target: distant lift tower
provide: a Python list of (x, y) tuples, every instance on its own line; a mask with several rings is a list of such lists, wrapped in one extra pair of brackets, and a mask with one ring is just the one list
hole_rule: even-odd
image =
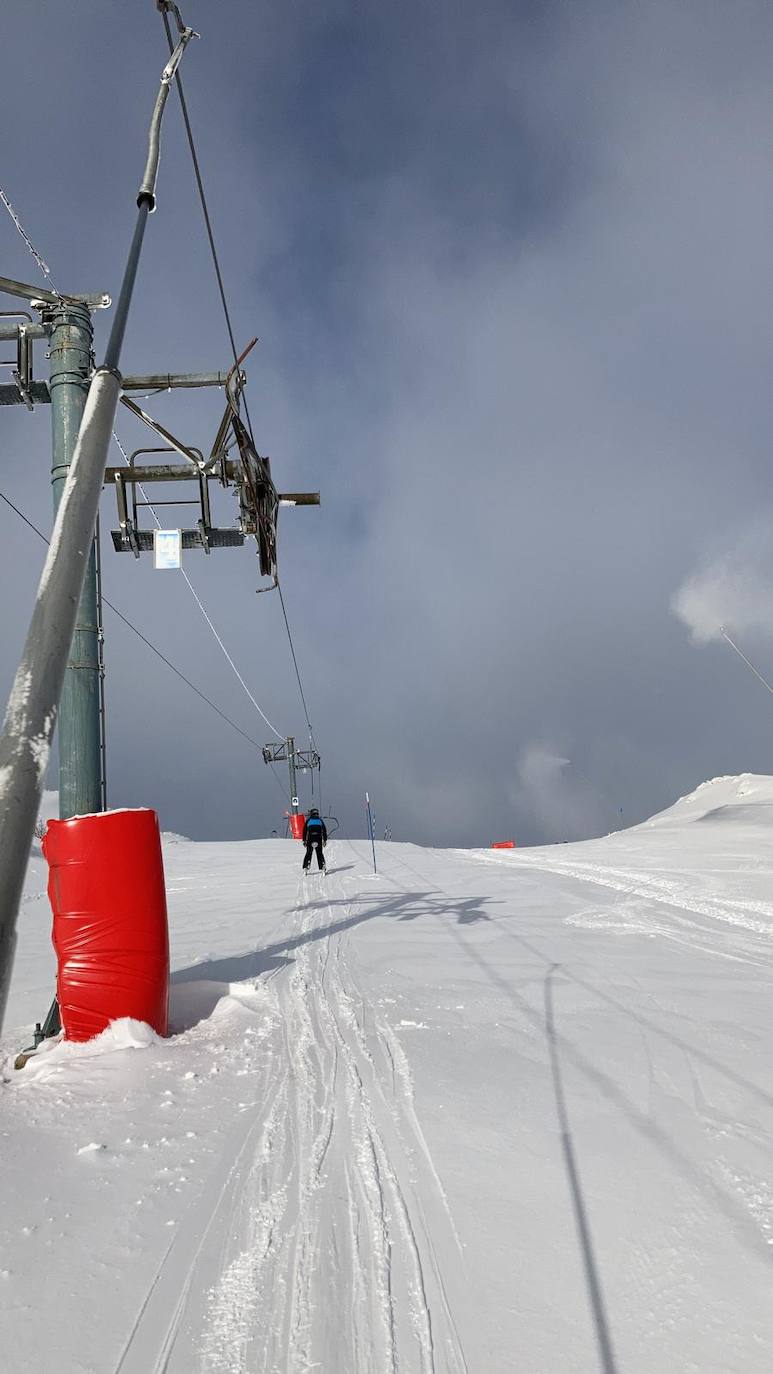
[(300, 809), (297, 791), (297, 774), (321, 769), (321, 757), (314, 748), (303, 750), (296, 749), (294, 737), (288, 737), (286, 740), (264, 746), (262, 752), (266, 764), (287, 762), (289, 768), (292, 815), (298, 817)]

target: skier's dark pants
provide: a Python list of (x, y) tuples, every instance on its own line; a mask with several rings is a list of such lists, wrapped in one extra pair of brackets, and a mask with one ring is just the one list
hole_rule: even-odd
[(325, 865), (323, 854), (323, 848), (321, 840), (314, 838), (310, 838), (307, 842), (306, 847), (306, 851), (303, 863), (303, 869), (307, 871), (310, 867), (312, 856), (312, 852), (316, 848), (319, 869), (323, 869)]

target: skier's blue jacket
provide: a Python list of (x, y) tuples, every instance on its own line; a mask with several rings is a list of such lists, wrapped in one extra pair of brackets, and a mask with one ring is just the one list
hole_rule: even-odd
[(307, 844), (314, 844), (321, 841), (323, 845), (327, 843), (327, 835), (326, 826), (320, 817), (312, 817), (307, 819), (304, 825), (303, 836), (303, 843)]

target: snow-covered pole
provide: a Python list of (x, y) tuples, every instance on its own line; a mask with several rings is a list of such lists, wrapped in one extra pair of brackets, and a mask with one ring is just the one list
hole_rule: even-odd
[[(96, 539), (88, 557), (84, 584), (58, 707), (59, 813), (61, 818), (101, 811), (103, 775), (99, 632), (99, 605)], [(64, 491), (68, 468), (73, 456), (89, 389), (92, 361), (93, 330), (91, 313), (86, 303), (61, 301), (53, 310), (50, 349), (50, 383), (52, 434), (52, 480), (54, 512)]]
[(367, 791), (365, 795), (368, 824), (368, 834), (371, 841), (373, 859), (374, 875), (377, 871), (374, 833), (374, 824), (369, 796)]
[(8, 703), (0, 745), (0, 1025), (2, 1029), (15, 948), (18, 911), (78, 608), (94, 534), (98, 505), (117, 404), (121, 390), (120, 355), (148, 216), (154, 208), (161, 121), (169, 87), (193, 30), (185, 29), (163, 72), (150, 127), (148, 155), (137, 202), (138, 214), (116, 311), (103, 365), (96, 370), (90, 387), (73, 456), (62, 495), (25, 645)]

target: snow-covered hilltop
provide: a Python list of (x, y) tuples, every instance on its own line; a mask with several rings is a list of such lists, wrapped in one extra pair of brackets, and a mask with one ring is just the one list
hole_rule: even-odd
[(166, 846), (174, 976), (171, 1039), (160, 1042), (142, 1025), (119, 1022), (96, 1043), (52, 1048), (15, 1074), (10, 1061), (50, 1002), (53, 974), (44, 865), (36, 853), (30, 865), (8, 1016), (0, 1107), (5, 1204), (0, 1219), (0, 1316), (4, 1374), (56, 1369), (97, 1374), (245, 1374), (249, 1371), (433, 1374), (654, 1374), (768, 1374), (773, 1365), (773, 1165), (773, 1013), (773, 778), (748, 775), (709, 782), (648, 823), (605, 839), (518, 852), (427, 850), (397, 843), (378, 845), (379, 877), (373, 879), (368, 844), (338, 839), (329, 848), (330, 876), (301, 879), (299, 846), (287, 841)]

